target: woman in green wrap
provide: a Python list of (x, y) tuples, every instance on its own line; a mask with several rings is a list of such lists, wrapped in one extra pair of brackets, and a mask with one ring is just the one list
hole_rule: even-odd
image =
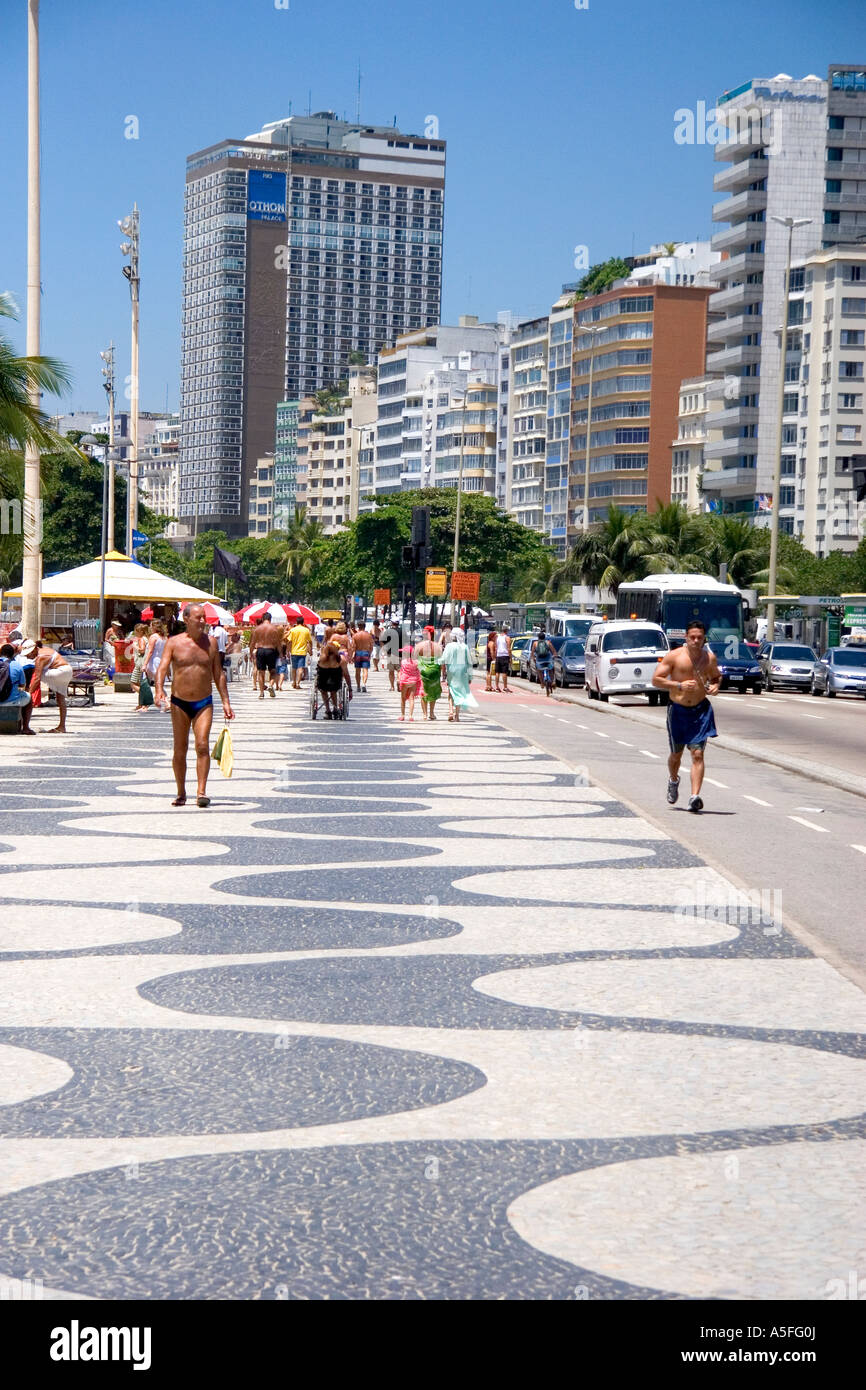
[(414, 654), (421, 673), (423, 694), (421, 695), (422, 717), (435, 721), (435, 704), (442, 694), (441, 681), (442, 646), (434, 640), (435, 629), (430, 625), (424, 628), (425, 639), (416, 646)]
[(450, 707), (449, 722), (459, 722), (461, 709), (477, 709), (478, 705), (471, 691), (470, 684), (472, 669), (470, 658), (465, 643), (465, 633), (458, 628), (452, 632), (451, 639), (444, 649), (442, 662), (447, 674)]

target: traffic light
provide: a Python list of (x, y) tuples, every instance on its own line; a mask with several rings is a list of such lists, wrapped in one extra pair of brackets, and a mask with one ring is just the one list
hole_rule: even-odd
[(412, 544), (420, 550), (429, 547), (430, 541), (430, 507), (414, 506), (412, 510), (412, 532), (411, 536)]
[(416, 561), (415, 546), (411, 544), (402, 546), (402, 566), (406, 569), (414, 569), (416, 565)]

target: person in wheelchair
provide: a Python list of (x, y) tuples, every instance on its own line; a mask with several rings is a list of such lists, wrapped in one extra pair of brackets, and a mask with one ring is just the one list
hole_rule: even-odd
[(325, 719), (339, 718), (341, 685), (345, 682), (348, 693), (348, 699), (352, 699), (352, 689), (348, 666), (348, 654), (339, 639), (331, 639), (323, 645), (319, 658), (316, 675), (316, 684), (325, 704)]

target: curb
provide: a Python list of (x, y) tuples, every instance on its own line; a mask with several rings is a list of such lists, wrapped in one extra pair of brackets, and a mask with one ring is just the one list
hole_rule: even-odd
[[(866, 798), (866, 779), (805, 760), (766, 750), (746, 740), (728, 735), (719, 734), (714, 742), (717, 746), (849, 793)], [(647, 724), (640, 715), (634, 714), (629, 710), (597, 701), (592, 702), (554, 693), (552, 699), (557, 702), (581, 707), (586, 713), (612, 715), (625, 718), (646, 728)]]

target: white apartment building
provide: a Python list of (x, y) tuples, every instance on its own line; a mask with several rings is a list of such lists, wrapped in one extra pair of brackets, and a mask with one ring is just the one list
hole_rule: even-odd
[[(139, 458), (139, 485), (149, 508), (159, 514), (178, 517), (178, 459), (180, 443), (180, 415), (174, 414), (167, 417), (148, 416), (140, 426)], [(174, 521), (167, 525), (164, 534), (170, 539), (179, 533), (178, 523)]]
[(248, 531), (249, 536), (267, 536), (274, 528), (274, 484), (275, 464), (273, 455), (267, 455), (257, 460), (255, 472), (249, 481), (248, 490), (249, 494)]
[[(378, 354), (378, 403), (373, 490), (377, 496), (413, 488), (457, 485), (459, 441), (455, 445), (455, 425), (448, 423), (471, 384), (486, 385), (494, 389), (497, 399), (493, 413), (493, 462), (489, 464), (489, 439), (469, 445), (470, 426), (468, 404), (464, 450), (464, 490), (481, 490), (495, 497), (498, 456), (500, 452), (499, 374), (501, 349), (511, 331), (506, 324), (479, 324), (475, 316), (462, 316), (457, 326), (439, 325), (399, 336), (394, 346)], [(491, 434), (488, 407), (485, 402), (475, 433)], [(477, 467), (468, 475), (466, 469), (466, 449), (479, 450)]]
[(710, 268), (721, 261), (721, 252), (713, 249), (710, 241), (693, 240), (675, 243), (672, 251), (668, 251), (667, 244), (659, 244), (652, 247), (648, 254), (634, 258), (635, 264), (629, 275), (626, 283), (661, 283), (669, 285), (706, 285), (710, 283), (709, 276)]
[(703, 512), (707, 507), (702, 489), (702, 477), (707, 468), (711, 471), (719, 466), (717, 462), (705, 460), (705, 444), (721, 434), (721, 431), (708, 431), (706, 421), (709, 408), (706, 388), (718, 379), (711, 374), (684, 380), (680, 388), (677, 437), (672, 445), (671, 484), (671, 499), (693, 512)]
[(789, 362), (799, 365), (799, 381), (785, 397), (786, 412), (783, 421), (782, 480), (780, 503), (780, 527), (797, 535), (819, 557), (833, 550), (854, 551), (866, 529), (866, 502), (857, 502), (853, 482), (854, 460), (866, 453), (864, 400), (866, 363), (866, 245), (839, 245), (812, 254), (792, 271), (789, 319)]
[(361, 491), (361, 470), (367, 478), (377, 411), (374, 376), (363, 368), (350, 377), (348, 394), (341, 409), (328, 415), (313, 410), (309, 421), (305, 458), (306, 465), (304, 499), (306, 519), (321, 522), (327, 535), (332, 535), (358, 516)]
[[(830, 66), (827, 81), (813, 74), (797, 80), (782, 72), (773, 78), (753, 80), (719, 98), (717, 109), (727, 137), (715, 146), (715, 159), (728, 166), (715, 175), (714, 188), (726, 197), (714, 207), (713, 220), (730, 225), (713, 237), (712, 246), (725, 258), (709, 270), (719, 289), (711, 306), (726, 316), (710, 326), (709, 339), (721, 349), (712, 359), (713, 367), (724, 374), (710, 389), (720, 406), (707, 420), (722, 430), (721, 438), (706, 445), (706, 455), (722, 465), (711, 483), (722, 510), (742, 512), (766, 521), (768, 513), (758, 501), (771, 493), (778, 439), (778, 399), (781, 376), (793, 389), (799, 374), (799, 360), (791, 356), (781, 365), (781, 330), (788, 231), (779, 218), (808, 219), (792, 231), (792, 258), (801, 264), (814, 248), (852, 240), (866, 229), (866, 69), (838, 64)], [(794, 526), (790, 507), (781, 519), (787, 530)], [(796, 340), (788, 346), (796, 354)]]
[(544, 533), (545, 471), (548, 423), (547, 415), (548, 385), (549, 318), (545, 316), (519, 323), (513, 332), (508, 354), (510, 386), (508, 404), (507, 440), (510, 455), (506, 489), (506, 506), (520, 523), (540, 533)]

